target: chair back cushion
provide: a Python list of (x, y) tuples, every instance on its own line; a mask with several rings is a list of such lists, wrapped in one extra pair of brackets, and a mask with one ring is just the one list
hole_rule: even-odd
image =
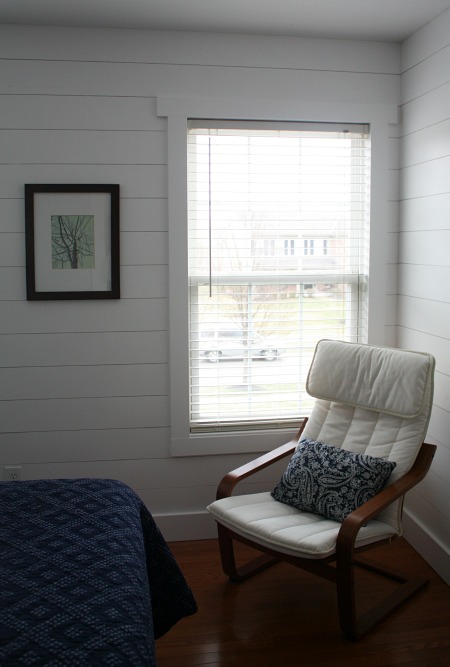
[[(306, 383), (307, 392), (317, 399), (306, 427), (303, 436), (359, 454), (365, 454), (395, 462), (396, 466), (387, 483), (391, 484), (411, 468), (425, 437), (431, 412), (435, 361), (433, 355), (381, 347), (322, 339), (317, 345)], [(381, 513), (378, 517), (393, 527), (397, 533), (401, 534), (401, 500)]]
[(405, 418), (418, 417), (424, 408), (426, 386), (430, 371), (430, 355), (394, 349), (330, 340), (323, 340), (318, 342), (306, 385), (308, 393), (316, 398), (335, 401)]

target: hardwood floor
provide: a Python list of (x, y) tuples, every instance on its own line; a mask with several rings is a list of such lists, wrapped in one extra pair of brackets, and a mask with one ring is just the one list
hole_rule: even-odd
[[(171, 548), (196, 598), (199, 610), (196, 615), (182, 620), (157, 642), (158, 667), (220, 666), (225, 667), (352, 667), (356, 665), (367, 667), (413, 666), (418, 667), (442, 667), (450, 665), (450, 589), (404, 539), (370, 552), (381, 563), (395, 563), (404, 570), (427, 575), (431, 584), (369, 635), (358, 642), (347, 641), (341, 633), (338, 622), (334, 585), (286, 564), (280, 563), (242, 584), (230, 583), (222, 572), (216, 540), (170, 543)], [(383, 591), (377, 578), (362, 572), (360, 581), (368, 599), (374, 599)], [(241, 547), (242, 556), (251, 551)]]

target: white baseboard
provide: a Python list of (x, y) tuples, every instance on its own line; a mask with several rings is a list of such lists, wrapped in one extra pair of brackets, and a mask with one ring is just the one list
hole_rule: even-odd
[(215, 520), (207, 511), (198, 513), (180, 514), (167, 515), (169, 514), (154, 515), (154, 519), (166, 541), (184, 541), (193, 540), (212, 539), (217, 538), (217, 530)]
[(403, 534), (405, 538), (411, 545), (437, 573), (446, 583), (450, 585), (450, 555), (444, 545), (438, 542), (427, 530), (422, 524), (405, 509), (403, 515)]

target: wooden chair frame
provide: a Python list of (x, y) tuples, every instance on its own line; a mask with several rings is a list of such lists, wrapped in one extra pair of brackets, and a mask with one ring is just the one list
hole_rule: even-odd
[[(238, 534), (218, 523), (219, 546), (223, 570), (231, 580), (237, 582), (242, 581), (279, 561), (284, 561), (336, 583), (339, 619), (342, 632), (348, 639), (355, 640), (360, 639), (401, 605), (428, 584), (428, 580), (422, 577), (414, 577), (410, 578), (395, 570), (382, 568), (356, 558), (357, 553), (376, 547), (391, 540), (378, 541), (360, 548), (355, 548), (355, 541), (359, 530), (363, 525), (396, 500), (403, 498), (406, 492), (422, 480), (428, 472), (436, 449), (435, 445), (423, 443), (411, 469), (390, 486), (386, 487), (373, 498), (347, 516), (342, 524), (338, 534), (335, 554), (322, 559), (312, 559), (292, 556), (264, 547), (253, 541)], [(354, 572), (356, 565), (397, 582), (401, 585), (382, 601), (358, 618), (355, 599), (355, 579)], [(306, 419), (294, 440), (230, 472), (221, 480), (217, 492), (217, 500), (231, 496), (235, 487), (240, 481), (265, 468), (294, 452), (306, 423)], [(249, 545), (262, 552), (261, 556), (238, 568), (236, 563), (233, 540)]]

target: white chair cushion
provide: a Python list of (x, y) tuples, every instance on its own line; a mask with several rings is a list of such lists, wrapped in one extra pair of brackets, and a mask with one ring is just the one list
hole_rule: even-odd
[[(214, 502), (206, 508), (216, 518), (219, 523), (240, 535), (248, 538), (261, 545), (289, 555), (298, 556), (311, 559), (322, 559), (335, 553), (336, 541), (341, 524), (317, 515), (304, 512), (274, 500), (268, 491), (261, 493), (225, 498)], [(356, 543), (357, 548), (395, 535), (395, 529), (380, 520), (371, 520), (359, 531)]]
[(330, 340), (320, 340), (317, 345), (306, 383), (307, 392), (316, 398), (329, 400), (397, 416), (403, 418), (417, 417), (424, 409), (425, 388), (433, 368), (433, 358), (429, 354)]

